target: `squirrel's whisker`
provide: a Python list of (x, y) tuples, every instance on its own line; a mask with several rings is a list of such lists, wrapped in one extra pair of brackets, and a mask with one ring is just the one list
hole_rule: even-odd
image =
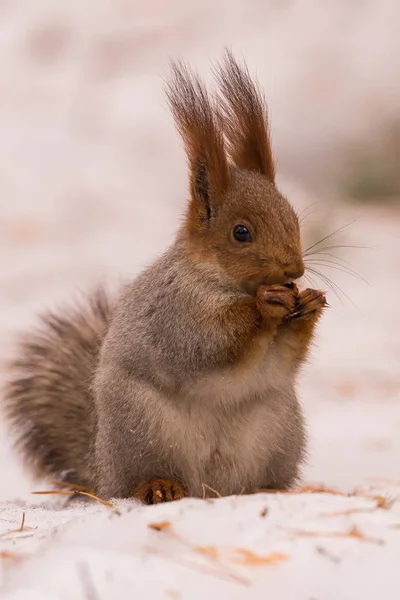
[(339, 292), (341, 292), (340, 287), (338, 291), (338, 286), (327, 277), (314, 268), (309, 266), (306, 266), (306, 270), (313, 273), (316, 276), (326, 283), (331, 290), (336, 296), (343, 305), (343, 301), (341, 296)]
[(302, 224), (305, 220), (311, 216), (317, 212), (315, 210), (309, 213), (308, 210), (314, 206), (318, 204), (321, 204), (321, 201), (317, 201), (310, 204), (298, 214), (299, 224)]
[[(360, 245), (340, 244), (335, 244), (337, 245), (332, 245), (326, 246), (317, 250), (323, 251), (327, 250), (340, 249), (376, 249), (375, 247), (369, 246)], [(302, 254), (305, 256), (309, 256), (312, 254), (307, 251), (306, 251)], [(314, 247), (313, 245), (310, 249)]]
[(343, 305), (343, 301), (340, 295), (341, 294), (358, 310), (360, 309), (349, 296), (343, 290), (338, 284), (329, 278), (329, 277), (322, 273), (314, 267), (306, 266), (306, 269), (310, 271), (323, 280), (330, 288), (335, 294)]
[(346, 265), (353, 269), (356, 273), (357, 271), (353, 264), (341, 257), (334, 254), (327, 252), (323, 252), (318, 251), (311, 253), (307, 254), (307, 258), (317, 257), (324, 256), (335, 259), (340, 264)]
[(323, 238), (306, 249), (304, 253), (305, 254), (323, 242), (329, 239), (335, 235), (336, 235), (349, 227), (353, 224), (359, 219), (357, 218), (336, 230)]
[(309, 273), (305, 273), (303, 276), (310, 285), (317, 289), (318, 285), (315, 280), (316, 279), (313, 279)]
[(352, 276), (369, 285), (369, 282), (365, 279), (357, 272), (351, 268), (341, 264), (334, 261), (323, 259), (313, 259), (309, 260), (305, 260), (305, 264), (311, 264), (316, 266), (320, 266), (330, 268)]

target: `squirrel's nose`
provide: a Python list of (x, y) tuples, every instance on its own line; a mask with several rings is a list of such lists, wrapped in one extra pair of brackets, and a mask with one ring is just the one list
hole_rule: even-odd
[(302, 260), (297, 263), (290, 264), (285, 267), (285, 276), (289, 279), (298, 279), (304, 275), (305, 267), (303, 262)]

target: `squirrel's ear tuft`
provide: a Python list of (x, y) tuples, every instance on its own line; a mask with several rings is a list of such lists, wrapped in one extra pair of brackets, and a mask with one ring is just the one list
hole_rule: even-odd
[(275, 169), (270, 140), (267, 106), (263, 95), (256, 84), (251, 78), (246, 66), (240, 66), (228, 49), (222, 64), (217, 67), (215, 74), (221, 91), (220, 108), (224, 121), (224, 130), (228, 143), (228, 148), (231, 159), (238, 168), (257, 171), (263, 174), (274, 184), (275, 178)]
[(173, 62), (171, 66), (171, 76), (168, 82), (166, 92), (177, 128), (182, 138), (189, 163), (191, 195), (190, 213), (200, 225), (206, 224), (213, 215), (221, 196), (228, 186), (228, 165), (224, 145), (224, 137), (219, 119), (213, 108), (211, 101), (206, 89), (197, 76), (192, 73), (182, 62)]

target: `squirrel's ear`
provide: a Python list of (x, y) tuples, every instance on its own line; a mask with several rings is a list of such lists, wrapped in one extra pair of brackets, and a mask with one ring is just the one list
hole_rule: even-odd
[(220, 121), (214, 111), (208, 94), (202, 82), (181, 62), (173, 62), (171, 66), (171, 77), (167, 85), (166, 93), (175, 121), (178, 130), (182, 138), (189, 163), (190, 173), (191, 202), (189, 208), (190, 214), (199, 225), (207, 224), (209, 220), (214, 214), (221, 196), (228, 186), (228, 165), (224, 145), (224, 140)]
[(238, 168), (257, 171), (263, 174), (274, 184), (275, 178), (275, 169), (270, 140), (267, 106), (263, 95), (256, 84), (251, 78), (247, 66), (240, 66), (234, 58), (231, 52), (227, 50), (222, 64), (216, 69), (215, 74), (221, 91), (220, 108), (224, 121), (224, 130), (228, 143), (228, 149), (231, 159)]

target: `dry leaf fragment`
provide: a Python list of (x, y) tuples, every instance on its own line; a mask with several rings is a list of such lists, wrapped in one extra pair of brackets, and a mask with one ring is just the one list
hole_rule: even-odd
[(193, 548), (193, 550), (197, 553), (205, 555), (215, 560), (218, 560), (219, 556), (219, 554), (218, 549), (214, 546), (198, 546)]
[(378, 545), (382, 545), (384, 544), (384, 540), (375, 538), (372, 538), (367, 536), (355, 525), (354, 525), (349, 529), (348, 534), (348, 536), (351, 537), (359, 539), (365, 541), (378, 544)]
[(338, 511), (333, 511), (319, 514), (322, 517), (328, 517), (345, 516), (349, 515), (356, 514), (368, 513), (373, 512), (378, 509), (389, 510), (393, 505), (393, 500), (390, 500), (382, 496), (377, 495), (375, 496), (366, 496), (366, 499), (376, 502), (376, 505), (372, 507), (358, 507), (346, 509)]
[(217, 565), (218, 568), (200, 564), (196, 561), (188, 560), (183, 556), (178, 556), (162, 549), (148, 546), (143, 547), (149, 553), (153, 555), (161, 556), (166, 559), (199, 573), (212, 576), (223, 580), (234, 581), (242, 585), (248, 586), (252, 583), (247, 579), (226, 568), (222, 565)]
[(19, 561), (26, 557), (25, 556), (20, 554), (18, 554), (5, 550), (4, 551), (0, 551), (0, 559), (6, 560), (10, 560)]
[(360, 529), (354, 524), (347, 532), (322, 532), (303, 530), (286, 530), (294, 534), (305, 537), (347, 538), (355, 538), (364, 541), (380, 545), (384, 545), (384, 540), (369, 537), (362, 533)]
[(249, 566), (258, 566), (267, 564), (271, 565), (275, 565), (285, 561), (289, 560), (289, 556), (287, 554), (281, 553), (276, 552), (265, 555), (259, 555), (247, 549), (238, 548), (234, 550), (238, 557), (234, 561), (234, 562)]
[(372, 512), (377, 508), (375, 507), (358, 507), (356, 508), (352, 508), (339, 511), (334, 511), (330, 512), (322, 513), (318, 516), (323, 517), (329, 517), (346, 516), (354, 514), (359, 514)]
[(269, 510), (267, 506), (263, 508), (260, 514), (261, 517), (264, 518), (268, 515)]
[(327, 488), (323, 485), (319, 486), (312, 486), (308, 485), (303, 487), (298, 490), (295, 490), (294, 494), (295, 493), (310, 493), (314, 494), (319, 493), (335, 495), (341, 496), (348, 497), (350, 494), (333, 489), (329, 488)]
[(348, 492), (343, 492), (320, 485), (316, 486), (308, 485), (301, 488), (292, 490), (282, 490), (260, 489), (254, 490), (254, 493), (260, 493), (301, 494), (305, 493), (316, 494), (327, 494), (350, 498), (351, 497), (362, 497), (376, 502), (377, 508), (388, 509), (393, 505), (394, 501), (387, 498), (381, 495), (369, 495), (360, 491), (356, 490), (352, 493)]
[(85, 486), (65, 481), (54, 481), (54, 480), (50, 482), (50, 483), (55, 486), (62, 488), (63, 488), (67, 487), (72, 489), (70, 490), (86, 492), (93, 494), (94, 492), (95, 491)]
[(222, 498), (222, 495), (216, 490), (208, 485), (204, 483), (201, 483), (201, 484), (203, 491), (203, 499), (207, 499), (206, 493), (206, 489), (207, 489), (215, 494), (218, 498)]
[(163, 521), (161, 522), (157, 522), (149, 523), (148, 526), (150, 528), (157, 531), (161, 531), (170, 529), (172, 527), (172, 523), (168, 521)]
[(352, 494), (347, 493), (332, 489), (321, 486), (313, 486), (309, 485), (298, 489), (290, 490), (275, 490), (264, 488), (259, 488), (254, 490), (254, 493), (285, 494), (289, 494), (316, 493), (323, 493), (341, 496), (348, 497)]
[(90, 498), (95, 500), (108, 507), (115, 509), (118, 513), (118, 510), (115, 505), (108, 501), (102, 499), (95, 495), (91, 493), (79, 490), (46, 490), (44, 491), (38, 491), (30, 492), (34, 495), (49, 495), (53, 494), (58, 495), (68, 495), (72, 496), (77, 495), (82, 495)]
[(390, 509), (393, 505), (394, 501), (392, 498), (391, 500), (383, 496), (379, 495), (376, 495), (371, 497), (371, 499), (375, 500), (377, 504), (377, 508), (386, 509)]

